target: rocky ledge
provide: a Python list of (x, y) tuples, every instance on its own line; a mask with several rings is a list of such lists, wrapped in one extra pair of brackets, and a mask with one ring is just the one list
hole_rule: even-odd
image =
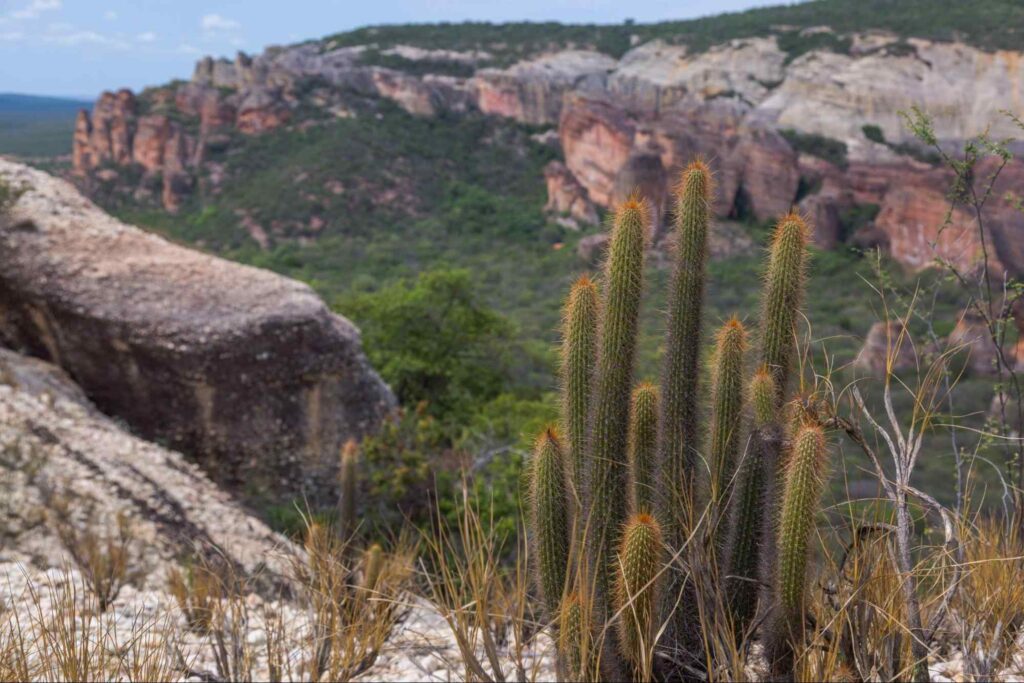
[(69, 184), (34, 169), (0, 159), (0, 179), (28, 188), (0, 226), (0, 251), (5, 257), (0, 278), (0, 344), (46, 359), (65, 369), (102, 412), (121, 418), (139, 435), (183, 451), (205, 467), (214, 479), (251, 500), (284, 502), (302, 495), (331, 495), (340, 444), (373, 430), (395, 403), (392, 393), (365, 360), (357, 327), (331, 311), (306, 285), (259, 269), (243, 266), (178, 246), (112, 218), (83, 197)]

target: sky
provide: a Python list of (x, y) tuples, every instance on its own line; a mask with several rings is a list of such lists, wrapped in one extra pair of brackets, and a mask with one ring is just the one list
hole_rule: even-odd
[(475, 20), (484, 21), (558, 21), (576, 23), (619, 23), (628, 18), (641, 22), (687, 18), (780, 3), (776, 0), (504, 0), (0, 0), (0, 91), (93, 99), (101, 90), (128, 87), (136, 90), (176, 78), (189, 79), (196, 59), (208, 54), (233, 57), (238, 50), (257, 54), (265, 45), (290, 43), (373, 24), (410, 23)]

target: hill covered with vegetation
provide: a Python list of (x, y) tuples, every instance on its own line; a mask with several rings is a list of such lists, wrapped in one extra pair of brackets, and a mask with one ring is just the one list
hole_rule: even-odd
[(79, 109), (91, 107), (91, 103), (74, 99), (36, 96), (6, 93), (0, 93), (0, 154), (34, 157), (48, 157), (70, 153), (75, 116)]

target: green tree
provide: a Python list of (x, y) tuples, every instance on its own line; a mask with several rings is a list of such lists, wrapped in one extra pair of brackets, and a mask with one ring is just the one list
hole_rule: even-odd
[(402, 281), (376, 292), (356, 297), (345, 310), (362, 328), (365, 349), (371, 361), (395, 392), (401, 403), (409, 407), (426, 401), (428, 412), (446, 424), (465, 423), (485, 403), (498, 395), (508, 377), (508, 355), (506, 350), (512, 334), (511, 326), (504, 318), (480, 300), (468, 270), (436, 269), (421, 274), (413, 281)]

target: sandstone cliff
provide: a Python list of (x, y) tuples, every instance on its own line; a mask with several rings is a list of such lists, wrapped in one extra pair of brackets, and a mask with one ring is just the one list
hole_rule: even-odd
[[(419, 117), (474, 110), (534, 125), (556, 126), (565, 164), (548, 172), (549, 210), (574, 223), (596, 221), (598, 207), (608, 207), (635, 186), (649, 194), (661, 210), (668, 185), (681, 165), (698, 153), (710, 158), (717, 171), (716, 212), (722, 217), (750, 217), (766, 221), (796, 206), (815, 220), (817, 244), (826, 248), (852, 238), (888, 248), (895, 258), (913, 269), (927, 266), (937, 255), (957, 258), (961, 264), (977, 262), (979, 244), (964, 231), (938, 232), (949, 175), (923, 162), (899, 113), (917, 105), (934, 116), (937, 137), (949, 148), (987, 129), (996, 137), (1020, 131), (1000, 110), (1022, 113), (1024, 63), (1019, 52), (983, 50), (960, 43), (941, 43), (875, 32), (833, 36), (841, 51), (823, 47), (799, 53), (780, 46), (780, 35), (801, 40), (833, 32), (825, 26), (799, 31), (775, 27), (766, 36), (732, 40), (700, 51), (656, 40), (634, 46), (619, 59), (570, 45), (499, 68), (485, 66), (489, 54), (397, 46), (383, 52), (421, 66), (407, 72), (367, 62), (376, 45), (338, 46), (330, 41), (269, 48), (262, 55), (199, 61), (190, 83), (146, 94), (145, 108), (127, 91), (103, 94), (91, 115), (80, 114), (74, 149), (74, 169), (86, 187), (99, 174), (111, 179), (131, 164), (159, 186), (163, 206), (173, 211), (196, 185), (209, 144), (223, 144), (227, 128), (250, 135), (289, 125), (303, 125), (310, 109), (338, 116), (356, 115), (352, 97), (387, 99)], [(1024, 177), (1024, 164), (1013, 162), (990, 207), (994, 265), (1024, 273), (1024, 219), (1002, 197)], [(845, 150), (841, 161), (812, 157), (793, 140), (815, 135)], [(873, 206), (878, 218), (870, 225), (852, 225), (848, 215), (865, 206)], [(430, 72), (439, 63), (477, 69), (468, 78)], [(869, 138), (865, 125), (878, 131)]]
[(64, 368), (101, 410), (124, 420), (141, 436), (167, 444), (196, 458), (216, 480), (251, 498), (284, 501), (305, 493), (314, 497), (331, 489), (340, 443), (371, 431), (394, 404), (393, 396), (368, 363), (361, 349), (359, 331), (348, 321), (332, 313), (307, 286), (271, 273), (235, 264), (174, 245), (105, 215), (65, 182), (28, 167), (0, 160), (0, 178), (30, 187), (0, 229), (0, 250), (5, 256), (0, 279), (0, 343), (46, 359)]

